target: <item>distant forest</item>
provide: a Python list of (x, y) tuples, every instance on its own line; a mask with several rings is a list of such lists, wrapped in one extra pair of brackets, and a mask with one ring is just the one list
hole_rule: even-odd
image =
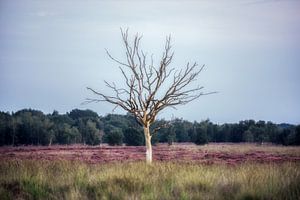
[[(96, 112), (89, 110), (83, 110), (75, 109), (68, 113), (64, 114), (59, 114), (56, 110), (51, 114), (45, 114), (41, 111), (29, 109), (24, 109), (13, 113), (0, 112), (0, 145), (41, 145), (64, 144), (77, 144), (98, 145), (101, 143), (107, 143), (111, 145), (120, 145), (124, 144), (133, 146), (144, 145), (144, 138), (142, 128), (137, 122), (133, 116), (129, 114), (125, 115), (111, 114), (104, 116), (99, 116)], [(172, 144), (174, 142), (192, 142), (200, 145), (210, 142), (230, 142), (234, 143), (245, 142), (262, 144), (263, 143), (272, 143), (286, 145), (300, 145), (300, 125), (282, 124), (275, 124), (271, 122), (248, 120), (241, 121), (236, 123), (215, 124), (208, 120), (197, 122), (192, 122), (177, 118), (170, 121), (162, 119), (156, 121), (151, 128), (156, 131), (160, 126), (165, 127), (158, 130), (153, 136), (152, 142), (154, 144), (159, 142)]]

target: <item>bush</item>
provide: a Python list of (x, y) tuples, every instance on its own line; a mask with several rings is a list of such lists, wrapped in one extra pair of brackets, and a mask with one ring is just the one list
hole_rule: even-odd
[(202, 145), (208, 143), (208, 139), (207, 135), (206, 128), (202, 126), (198, 126), (200, 127), (197, 127), (195, 131), (196, 131), (196, 137), (194, 143), (198, 145)]
[(125, 128), (124, 135), (124, 142), (125, 142), (127, 146), (141, 146), (145, 144), (144, 140), (144, 136), (142, 132), (142, 131), (139, 130), (134, 128), (127, 128), (126, 130)]
[(123, 143), (123, 132), (119, 129), (114, 129), (112, 130), (105, 135), (106, 137), (106, 142), (110, 145), (122, 145)]

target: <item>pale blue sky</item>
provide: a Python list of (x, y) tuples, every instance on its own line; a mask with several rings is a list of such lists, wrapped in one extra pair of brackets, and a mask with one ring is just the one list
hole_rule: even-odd
[[(85, 98), (92, 95), (85, 89), (87, 85), (99, 90), (109, 92), (104, 86), (103, 80), (113, 81), (121, 79), (118, 66), (109, 60), (104, 52), (106, 47), (116, 57), (123, 58), (119, 27), (129, 27), (131, 35), (138, 32), (143, 34), (142, 46), (149, 53), (154, 53), (154, 59), (158, 59), (162, 52), (165, 36), (171, 33), (175, 54), (173, 66), (180, 69), (187, 61), (194, 61), (207, 66), (198, 79), (199, 84), (205, 86), (205, 91), (219, 91), (218, 94), (203, 97), (190, 104), (178, 107), (178, 110), (168, 109), (159, 116), (169, 119), (173, 116), (198, 121), (208, 118), (217, 123), (234, 122), (245, 119), (266, 120), (277, 122), (300, 123), (300, 94), (299, 90), (300, 80), (300, 0), (285, 0), (203, 1), (186, 1), (164, 0), (157, 1), (129, 0), (125, 1), (109, 0), (89, 1), (63, 0), (59, 1), (47, 0), (42, 1), (24, 0), (0, 0), (0, 111), (14, 111), (24, 108), (32, 108), (41, 110), (47, 113), (58, 110), (61, 114), (75, 108), (96, 110), (101, 116), (112, 112), (113, 106), (104, 103), (81, 105)], [(120, 109), (115, 113), (123, 113)]]

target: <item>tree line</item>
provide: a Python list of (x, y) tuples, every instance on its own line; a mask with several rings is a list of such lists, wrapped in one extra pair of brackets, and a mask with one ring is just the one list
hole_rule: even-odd
[[(30, 109), (25, 109), (12, 113), (0, 112), (0, 145), (41, 145), (64, 144), (77, 144), (98, 145), (101, 143), (107, 143), (111, 145), (120, 145), (124, 144), (128, 145), (137, 146), (145, 144), (142, 128), (136, 120), (131, 114), (122, 115), (116, 114), (109, 114), (105, 116), (100, 116), (95, 112), (91, 110), (83, 110), (75, 109), (65, 114), (59, 114), (56, 110), (51, 114), (45, 114), (41, 111)], [(153, 144), (160, 142), (172, 144), (174, 142), (192, 142), (200, 145), (210, 142), (228, 142), (237, 143), (241, 142), (258, 143), (272, 143), (286, 145), (300, 145), (300, 125), (282, 124), (277, 124), (270, 122), (250, 120), (246, 120), (235, 123), (216, 124), (208, 120), (190, 122), (186, 120), (176, 118), (170, 121), (162, 119), (156, 121), (151, 127), (152, 131), (156, 131), (152, 139)]]

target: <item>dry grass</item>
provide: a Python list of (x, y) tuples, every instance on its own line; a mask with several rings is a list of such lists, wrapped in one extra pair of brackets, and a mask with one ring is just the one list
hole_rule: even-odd
[(237, 153), (243, 154), (244, 153), (254, 152), (273, 153), (271, 154), (285, 155), (300, 156), (300, 147), (298, 146), (286, 146), (270, 144), (266, 143), (261, 145), (260, 144), (248, 143), (211, 143), (204, 145), (201, 146), (190, 143), (183, 144), (181, 143), (176, 143), (171, 147), (175, 149), (179, 147), (182, 148), (187, 148), (191, 150), (200, 150), (213, 153), (216, 152)]
[(270, 164), (246, 163), (238, 166), (218, 165), (206, 165), (181, 163), (157, 162), (150, 166), (142, 162), (89, 165), (81, 162), (59, 161), (24, 161), (12, 161), (4, 162), (0, 161), (0, 195), (1, 199), (163, 199), (257, 199), (299, 199), (300, 195), (300, 166), (296, 163)]

